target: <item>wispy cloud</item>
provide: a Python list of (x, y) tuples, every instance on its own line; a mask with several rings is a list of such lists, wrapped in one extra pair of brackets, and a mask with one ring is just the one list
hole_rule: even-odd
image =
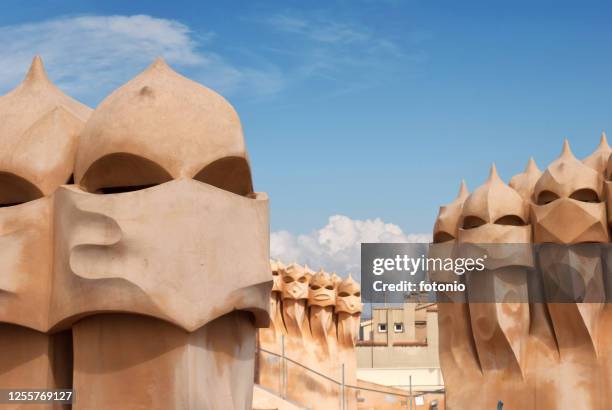
[(344, 275), (351, 273), (356, 277), (360, 277), (360, 243), (365, 242), (371, 243), (384, 242), (389, 243), (406, 242), (410, 243), (431, 241), (431, 234), (405, 234), (399, 226), (385, 222), (380, 219), (355, 220), (343, 215), (330, 216), (327, 225), (308, 234), (296, 234), (286, 231), (273, 232), (271, 236), (271, 254), (273, 258), (277, 258), (286, 263), (296, 262), (309, 265), (313, 269), (323, 268), (328, 271), (334, 271)]
[(275, 67), (258, 68), (234, 65), (207, 47), (216, 40), (214, 34), (209, 32), (194, 32), (186, 25), (176, 21), (143, 15), (117, 16), (82, 16), (58, 18), (40, 22), (0, 27), (0, 91), (5, 91), (19, 82), (34, 54), (41, 54), (54, 80), (67, 91), (86, 100), (96, 100), (133, 76), (145, 67), (158, 56), (163, 56), (171, 64), (179, 68), (187, 69), (194, 78), (203, 80), (205, 84), (225, 94), (231, 94), (246, 91), (258, 94), (272, 94), (283, 88), (283, 73)]
[(21, 79), (34, 54), (41, 54), (53, 80), (69, 93), (91, 104), (95, 104), (111, 91), (137, 74), (158, 56), (162, 56), (174, 67), (188, 76), (232, 98), (236, 96), (254, 98), (274, 96), (295, 86), (305, 86), (319, 98), (326, 98), (373, 87), (400, 72), (420, 54), (414, 50), (406, 51), (406, 45), (382, 31), (351, 20), (344, 21), (329, 13), (309, 11), (259, 15), (239, 19), (242, 24), (253, 25), (262, 31), (264, 42), (255, 37), (245, 45), (232, 44), (215, 33), (201, 28), (196, 29), (178, 21), (143, 15), (125, 16), (121, 15), (103, 16), (93, 15), (60, 17), (43, 21), (0, 27), (0, 93), (14, 87)]
[(352, 25), (329, 20), (319, 19), (315, 20), (283, 14), (277, 14), (264, 19), (265, 22), (278, 30), (307, 37), (313, 41), (332, 44), (342, 44), (361, 43), (368, 42), (372, 40), (371, 34), (364, 30)]
[(280, 14), (275, 14), (259, 19), (259, 23), (279, 34), (276, 46), (270, 50), (289, 59), (288, 65), (293, 67), (291, 78), (306, 81), (318, 78), (329, 83), (324, 94), (328, 96), (342, 94), (356, 90), (372, 87), (390, 78), (411, 64), (419, 63), (425, 59), (424, 52), (415, 49), (409, 50), (403, 42), (379, 31), (355, 21), (343, 21), (327, 13), (307, 13), (288, 12)]

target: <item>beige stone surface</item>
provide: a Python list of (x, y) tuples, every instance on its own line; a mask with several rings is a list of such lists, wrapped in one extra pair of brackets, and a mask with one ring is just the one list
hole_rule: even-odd
[(270, 279), (268, 249), (268, 198), (256, 199), (246, 198), (191, 179), (179, 179), (150, 188), (116, 195), (89, 194), (75, 187), (62, 187), (56, 195), (55, 230), (55, 274), (52, 322), (65, 326), (77, 318), (97, 312), (123, 311), (149, 315), (171, 322), (189, 331), (194, 331), (213, 319), (234, 310), (251, 310), (260, 323), (267, 324)]
[(593, 153), (587, 157), (583, 159), (583, 163), (597, 171), (599, 174), (603, 174), (607, 175), (606, 170), (609, 158), (612, 153), (612, 148), (608, 145), (607, 138), (605, 132), (602, 132), (599, 145)]
[(318, 350), (320, 360), (325, 360), (331, 356), (335, 350), (337, 342), (336, 318), (334, 314), (334, 306), (336, 306), (337, 295), (337, 291), (330, 275), (322, 269), (310, 279), (309, 286), (309, 296), (308, 300), (309, 310), (309, 340), (316, 341), (322, 345)]
[[(89, 108), (67, 96), (48, 79), (40, 58), (36, 56), (23, 82), (7, 94), (0, 97), (0, 271), (0, 388), (69, 388), (71, 379), (71, 333), (48, 334), (52, 285), (53, 233), (52, 229), (54, 192), (60, 185), (68, 182), (72, 174), (79, 133), (91, 112)], [(54, 406), (26, 404), (22, 405), (0, 405), (0, 408), (13, 408), (48, 409)]]
[[(551, 164), (536, 186), (535, 197), (537, 203), (532, 205), (532, 212), (535, 216), (534, 237), (537, 241), (547, 241), (563, 244), (575, 244), (585, 242), (608, 242), (608, 235), (603, 187), (603, 175), (586, 167), (574, 158), (566, 139), (561, 157)], [(602, 339), (597, 330), (605, 320), (604, 313), (605, 306), (601, 303), (548, 303), (546, 306), (554, 332), (559, 360), (557, 382), (564, 405), (594, 409), (605, 409), (608, 399), (602, 389), (609, 390), (610, 380), (603, 375), (609, 372), (610, 367), (605, 358), (607, 353), (598, 358), (598, 345)], [(572, 247), (557, 249), (542, 248), (538, 257), (543, 274), (550, 278), (559, 278), (558, 269), (572, 268), (588, 281), (599, 281), (595, 289), (600, 292), (604, 291), (600, 250), (591, 246), (587, 248)], [(552, 193), (552, 202), (546, 203), (545, 189)], [(591, 295), (590, 300), (604, 300), (605, 295)], [(545, 178), (547, 171), (551, 178)]]
[(530, 242), (531, 231), (527, 223), (529, 216), (529, 211), (521, 195), (504, 183), (497, 174), (495, 164), (491, 168), (489, 177), (485, 183), (468, 196), (463, 206), (458, 233), (458, 241), (466, 243), (486, 244), (495, 243), (521, 243)]
[(270, 295), (270, 315), (271, 319), (268, 327), (261, 328), (258, 332), (258, 346), (272, 353), (270, 354), (260, 352), (257, 358), (257, 364), (255, 381), (260, 385), (265, 387), (279, 394), (283, 391), (282, 368), (281, 360), (278, 358), (282, 353), (282, 345), (281, 340), (286, 334), (286, 329), (284, 325), (282, 307), (281, 288), (282, 284), (281, 280), (280, 271), (286, 268), (280, 261), (275, 261), (271, 260), (270, 262), (273, 278), (273, 286)]
[[(52, 313), (57, 327), (64, 327), (81, 318), (74, 326), (75, 364), (74, 386), (87, 386), (95, 381), (95, 394), (77, 403), (77, 410), (104, 407), (141, 408), (246, 409), (251, 407), (254, 372), (255, 326), (268, 325), (272, 277), (269, 264), (268, 200), (265, 194), (254, 194), (240, 122), (233, 108), (221, 96), (175, 73), (160, 59), (141, 74), (113, 93), (98, 106), (83, 130), (75, 168), (75, 179), (79, 186), (61, 188), (56, 198), (55, 290)], [(125, 351), (147, 350), (141, 340), (157, 336), (164, 346), (152, 345), (153, 352), (135, 362), (133, 355), (113, 352), (115, 342), (112, 337), (100, 339), (100, 335), (115, 333), (117, 326), (124, 337)], [(127, 390), (112, 399), (104, 398), (129, 383), (136, 380), (139, 393), (121, 407), (120, 400)], [(97, 340), (98, 348), (111, 357), (103, 361), (89, 348)], [(121, 313), (126, 316), (100, 316), (104, 312)], [(162, 354), (170, 343), (172, 353)]]
[(524, 171), (512, 177), (508, 185), (521, 195), (527, 204), (532, 200), (532, 196), (535, 185), (543, 172), (538, 168), (534, 159), (530, 158)]
[(53, 243), (52, 230), (52, 198), (44, 197), (18, 205), (0, 208), (0, 263), (3, 273), (0, 277), (0, 322), (16, 324), (45, 333), (49, 327), (49, 314), (52, 280)]
[[(71, 336), (69, 331), (51, 335), (46, 334), (20, 326), (4, 323), (0, 323), (0, 372), (0, 388), (20, 390), (27, 389), (62, 389), (71, 388), (72, 366)], [(65, 406), (56, 405), (24, 403), (22, 404), (0, 404), (0, 409), (24, 410), (61, 409)]]
[(256, 385), (253, 392), (253, 410), (305, 410), (305, 408), (291, 402), (282, 398), (276, 394), (260, 386)]
[(74, 158), (78, 143), (78, 135), (90, 113), (90, 109), (62, 93), (48, 78), (40, 58), (36, 56), (23, 82), (13, 90), (0, 98), (0, 263), (3, 273), (0, 277), (0, 322), (16, 324), (44, 332), (48, 330), (52, 278), (53, 216), (53, 195), (57, 188), (68, 181), (73, 171)]
[(75, 181), (93, 192), (102, 188), (132, 183), (138, 185), (155, 184), (178, 178), (194, 178), (245, 196), (253, 191), (247, 153), (239, 118), (233, 107), (220, 95), (209, 89), (176, 73), (162, 60), (158, 58), (150, 67), (110, 95), (98, 106), (83, 130), (75, 168)]
[[(472, 333), (469, 309), (464, 293), (450, 294), (440, 292), (437, 296), (444, 301), (453, 301), (453, 303), (438, 303), (439, 357), (446, 385), (450, 391), (458, 385), (460, 380), (476, 380), (481, 374), (480, 364), (477, 357), (475, 343)], [(455, 251), (455, 244), (462, 221), (463, 206), (469, 195), (465, 182), (462, 181), (458, 196), (448, 205), (440, 207), (439, 213), (434, 226), (434, 242), (430, 249), (430, 256), (443, 258), (452, 257)], [(451, 284), (456, 279), (456, 275), (445, 272), (429, 272), (429, 277), (433, 280)]]
[(194, 332), (189, 332), (160, 320), (133, 315), (96, 315), (78, 322), (74, 327), (74, 388), (77, 392), (77, 400), (74, 409), (148, 409), (155, 410), (178, 409), (251, 409), (253, 378), (248, 376), (254, 374), (255, 330), (251, 316), (244, 312), (234, 312), (214, 320)]
[[(587, 242), (608, 242), (608, 231), (606, 225), (606, 206), (603, 201), (604, 195), (603, 176), (574, 157), (566, 140), (560, 157), (549, 166), (538, 181), (534, 189), (535, 202), (532, 206), (535, 242), (548, 242), (566, 244), (571, 244)], [(578, 221), (575, 223), (561, 223), (561, 221)]]
[(23, 82), (13, 90), (0, 98), (0, 176), (0, 182), (9, 183), (8, 175), (12, 176), (12, 189), (4, 189), (0, 191), (0, 203), (5, 204), (25, 201), (51, 195), (58, 186), (67, 182), (73, 172), (75, 153), (78, 143), (78, 135), (91, 112), (89, 108), (66, 95), (48, 79), (40, 58), (36, 56)]

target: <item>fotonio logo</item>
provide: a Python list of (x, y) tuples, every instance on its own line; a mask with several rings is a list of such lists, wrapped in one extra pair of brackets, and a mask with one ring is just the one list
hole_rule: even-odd
[(462, 275), (468, 272), (475, 271), (482, 272), (485, 268), (485, 262), (487, 255), (476, 258), (469, 258), (459, 257), (455, 258), (429, 257), (423, 254), (417, 257), (406, 254), (401, 255), (399, 254), (392, 258), (375, 258), (372, 262), (372, 273), (377, 276), (383, 275), (385, 272), (394, 271), (402, 271), (412, 276), (421, 271), (441, 271), (452, 272), (458, 275)]

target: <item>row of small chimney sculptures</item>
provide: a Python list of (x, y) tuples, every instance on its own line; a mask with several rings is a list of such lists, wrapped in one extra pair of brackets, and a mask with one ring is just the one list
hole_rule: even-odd
[[(349, 388), (342, 392), (340, 382), (353, 386), (357, 385), (355, 343), (358, 336), (362, 307), (360, 286), (350, 275), (344, 280), (334, 273), (330, 274), (322, 270), (315, 272), (304, 266), (295, 263), (285, 266), (281, 261), (271, 261), (274, 280), (270, 300), (271, 326), (259, 331), (260, 354), (258, 358), (258, 382), (263, 386), (276, 392), (305, 407), (324, 410), (339, 407), (341, 399), (345, 401), (345, 409), (356, 409), (357, 390)], [(318, 372), (337, 382), (336, 383), (318, 375)], [(289, 360), (282, 360), (282, 354)]]

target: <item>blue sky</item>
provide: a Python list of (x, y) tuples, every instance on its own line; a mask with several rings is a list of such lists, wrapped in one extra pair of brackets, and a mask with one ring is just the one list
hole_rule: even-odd
[[(24, 4), (8, 0), (0, 17), (0, 93), (9, 90), (19, 81), (33, 53), (43, 54), (50, 76), (72, 95), (93, 106), (112, 90), (138, 73), (159, 53), (178, 71), (221, 92), (234, 104), (242, 118), (252, 162), (256, 189), (271, 194), (272, 230), (306, 235), (330, 224), (328, 217), (341, 214), (351, 221), (379, 220), (398, 226), (404, 234), (430, 232), (439, 205), (452, 200), (462, 177), (471, 189), (485, 181), (490, 163), (495, 161), (504, 180), (521, 171), (530, 155), (542, 168), (559, 154), (563, 137), (568, 137), (576, 155), (583, 158), (596, 147), (601, 130), (612, 130), (612, 44), (611, 7), (609, 2), (520, 1), (506, 2), (409, 1), (243, 2), (174, 1), (170, 2), (80, 1)], [(355, 239), (355, 227), (345, 220), (349, 231), (341, 234)]]

